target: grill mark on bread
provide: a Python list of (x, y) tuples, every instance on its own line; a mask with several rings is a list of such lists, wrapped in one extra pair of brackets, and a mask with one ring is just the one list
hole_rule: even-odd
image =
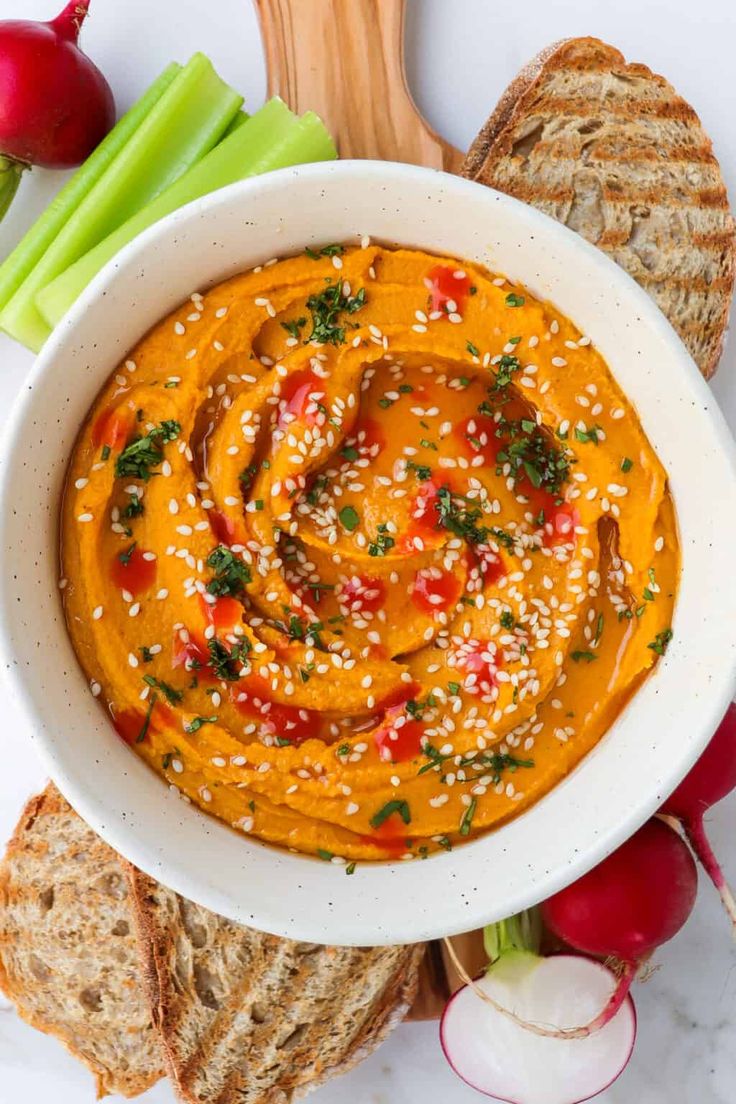
[(31, 799), (23, 810), (0, 869), (0, 987), (16, 1005), (19, 1015), (37, 1029), (56, 1036), (94, 1075), (99, 1096), (111, 1091), (133, 1096), (146, 1090), (162, 1076), (163, 1064), (142, 988), (137, 976), (137, 951), (126, 879), (117, 855), (77, 816), (52, 784)]
[[(128, 871), (154, 1019), (165, 1051), (170, 1074), (182, 1099), (195, 1104), (265, 1104), (351, 1066), (376, 1046), (398, 1019), (402, 1018), (415, 994), (423, 947), (363, 948), (312, 947), (264, 935), (221, 918), (189, 902), (190, 916), (183, 915), (183, 900), (129, 866)], [(195, 997), (193, 979), (200, 957), (223, 982), (216, 1001), (201, 1003)], [(201, 922), (206, 938), (197, 931)]]
[(533, 110), (535, 114), (552, 114), (564, 117), (588, 117), (592, 114), (599, 114), (616, 122), (623, 120), (632, 121), (632, 105), (635, 105), (636, 115), (685, 123), (699, 122), (696, 112), (684, 100), (668, 101), (631, 99), (631, 104), (624, 102), (620, 107), (608, 100), (597, 100), (583, 96), (577, 97), (568, 97), (552, 94), (533, 102)]
[(594, 38), (578, 38), (555, 43), (531, 61), (510, 85), (468, 152), (462, 174), (525, 201), (563, 222), (606, 251), (646, 289), (671, 321), (707, 379), (716, 368), (727, 324), (734, 279), (734, 223), (717, 159), (695, 112), (664, 79), (640, 64), (628, 65), (619, 51)]
[[(520, 182), (512, 188), (507, 182), (493, 178), (480, 181), (498, 190), (504, 192), (533, 205), (557, 203), (566, 203), (571, 197), (571, 190), (565, 186), (555, 189), (543, 189), (531, 182), (527, 184)], [(631, 206), (660, 204), (662, 199), (662, 189), (640, 190), (627, 190), (625, 199), (621, 198), (616, 191), (604, 186), (603, 195), (607, 202), (627, 207)], [(702, 192), (693, 192), (689, 198), (696, 201), (703, 209), (728, 210), (728, 201), (727, 196), (713, 190), (707, 190)], [(668, 206), (688, 210), (692, 208), (693, 203), (674, 197), (667, 196)], [(731, 241), (732, 233), (725, 229), (720, 232), (724, 239)]]

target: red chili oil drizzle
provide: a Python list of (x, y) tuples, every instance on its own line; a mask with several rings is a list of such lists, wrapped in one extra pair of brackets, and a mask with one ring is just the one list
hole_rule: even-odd
[(427, 278), (430, 296), (430, 312), (443, 311), (447, 313), (462, 313), (462, 308), (470, 292), (471, 282), (466, 273), (456, 277), (454, 273), (463, 271), (449, 266), (435, 266), (430, 271)]
[(152, 586), (156, 580), (157, 566), (156, 560), (145, 558), (144, 551), (136, 546), (131, 550), (125, 551), (116, 555), (111, 562), (110, 575), (115, 586), (128, 592), (134, 596), (141, 594)]

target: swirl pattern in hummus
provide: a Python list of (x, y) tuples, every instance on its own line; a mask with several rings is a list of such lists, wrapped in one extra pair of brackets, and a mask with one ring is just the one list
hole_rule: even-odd
[(664, 471), (600, 355), (570, 321), (523, 289), (470, 264), (408, 250), (335, 247), (263, 266), (198, 295), (150, 331), (106, 385), (81, 432), (72, 458), (63, 512), (64, 597), (69, 628), (80, 662), (123, 739), (185, 797), (245, 833), (340, 862), (417, 855), (452, 846), (519, 814), (563, 777), (601, 737), (668, 643), (679, 561), (675, 518)]

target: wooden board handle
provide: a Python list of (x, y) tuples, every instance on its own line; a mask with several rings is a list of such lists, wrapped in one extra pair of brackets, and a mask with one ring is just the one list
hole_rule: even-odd
[(341, 157), (395, 160), (455, 171), (462, 160), (461, 154), (442, 139), (424, 122), (413, 101), (406, 83), (403, 58), (404, 0), (256, 0), (266, 56), (269, 95), (280, 95), (293, 110), (300, 113), (310, 109), (320, 115), (335, 139)]

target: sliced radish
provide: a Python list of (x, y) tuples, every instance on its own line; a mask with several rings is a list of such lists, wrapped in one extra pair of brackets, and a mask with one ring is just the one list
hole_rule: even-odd
[[(636, 1015), (632, 999), (628, 995), (612, 1019), (596, 1032), (584, 1038), (562, 1039), (537, 1035), (505, 1016), (466, 985), (453, 996), (445, 1008), (440, 1028), (441, 1047), (454, 1071), (467, 1083), (484, 1094), (512, 1104), (577, 1104), (599, 1094), (619, 1076), (630, 1059), (636, 1037)], [(487, 996), (526, 1022), (566, 1029), (592, 1021), (616, 989), (616, 978), (604, 964), (581, 956), (560, 955), (547, 958), (509, 954), (493, 966), (489, 973), (474, 982)]]

